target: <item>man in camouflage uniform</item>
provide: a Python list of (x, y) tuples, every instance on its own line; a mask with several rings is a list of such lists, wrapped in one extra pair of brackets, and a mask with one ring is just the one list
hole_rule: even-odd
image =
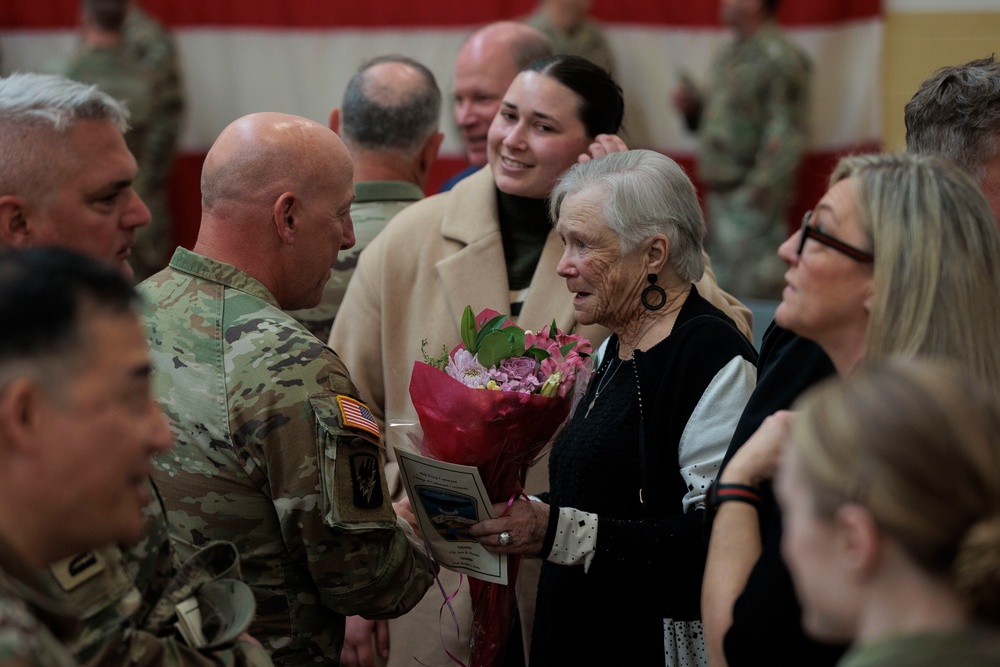
[(441, 103), (441, 95), (432, 72), (416, 61), (400, 56), (386, 56), (371, 60), (362, 65), (348, 83), (341, 107), (331, 111), (330, 127), (339, 134), (349, 151), (354, 164), (354, 184), (356, 197), (351, 209), (356, 241), (354, 247), (338, 256), (319, 307), (290, 313), (322, 341), (328, 340), (333, 322), (361, 252), (399, 211), (423, 197), (423, 190), (443, 137), (438, 128)]
[(132, 307), (138, 294), (114, 267), (69, 251), (50, 248), (0, 252), (0, 382), (0, 663), (53, 666), (77, 664), (66, 645), (76, 627), (73, 611), (39, 575), (43, 568), (75, 553), (117, 542), (138, 542), (146, 527), (143, 507), (151, 501), (146, 480), (151, 469), (150, 457), (171, 447), (172, 435), (150, 392), (150, 366), (143, 327)]
[[(113, 265), (129, 280), (134, 275), (128, 261), (136, 230), (149, 222), (149, 212), (132, 187), (138, 168), (123, 139), (127, 116), (124, 105), (95, 88), (52, 75), (16, 74), (0, 80), (0, 248), (23, 248), (54, 245), (69, 248)], [(102, 655), (97, 664), (174, 665), (267, 665), (271, 662), (257, 647), (245, 642), (201, 651), (190, 647), (175, 633), (171, 617), (161, 611), (184, 586), (185, 580), (202, 581), (208, 573), (198, 566), (179, 572), (175, 567), (166, 527), (166, 517), (155, 490), (150, 484), (146, 532), (140, 541), (129, 547), (104, 546), (69, 559), (55, 567), (50, 582), (73, 600), (75, 610), (84, 620), (82, 633), (73, 639), (73, 649), (82, 661)]]
[(202, 173), (202, 220), (194, 252), (178, 248), (169, 266), (139, 286), (147, 304), (145, 315), (156, 373), (153, 388), (178, 438), (176, 449), (157, 458), (154, 478), (163, 494), (176, 546), (183, 557), (209, 539), (229, 539), (240, 549), (243, 574), (257, 597), (257, 617), (250, 630), (271, 653), (276, 665), (337, 664), (348, 613), (385, 618), (403, 613), (419, 601), (431, 581), (430, 564), (406, 523), (397, 519), (390, 502), (381, 461), (379, 429), (336, 354), (283, 311), (316, 306), (338, 252), (354, 245), (350, 208), (353, 197), (351, 156), (334, 132), (310, 120), (285, 114), (263, 113), (240, 118), (225, 129), (209, 151)]
[(707, 190), (708, 225), (708, 251), (720, 286), (738, 296), (768, 299), (780, 298), (786, 268), (775, 252), (788, 233), (786, 216), (794, 194), (796, 172), (808, 139), (808, 97), (810, 64), (805, 54), (781, 34), (773, 19), (778, 0), (723, 0), (721, 7), (722, 19), (735, 31), (735, 39), (713, 60), (710, 90), (702, 95), (687, 82), (674, 93), (674, 103), (683, 113), (690, 129), (698, 131), (700, 146), (698, 173)]
[(555, 53), (581, 56), (613, 74), (613, 58), (610, 46), (600, 26), (587, 18), (591, 7), (591, 0), (541, 0), (538, 9), (526, 20), (527, 24), (537, 29), (548, 37)]
[(167, 201), (168, 182), (176, 156), (186, 103), (176, 45), (172, 35), (142, 9), (136, 0), (127, 0), (127, 10), (121, 32), (124, 54), (129, 61), (141, 67), (154, 79), (150, 128), (140, 176), (139, 186), (151, 213), (152, 223), (138, 234), (133, 261), (137, 276), (141, 280), (164, 267), (175, 244)]

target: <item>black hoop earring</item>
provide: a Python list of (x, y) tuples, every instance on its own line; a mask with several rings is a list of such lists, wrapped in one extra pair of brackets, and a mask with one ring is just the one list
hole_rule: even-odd
[(656, 274), (649, 273), (647, 279), (650, 284), (641, 292), (641, 299), (643, 306), (649, 310), (655, 311), (660, 309), (665, 305), (667, 298), (664, 289), (656, 284), (657, 278)]

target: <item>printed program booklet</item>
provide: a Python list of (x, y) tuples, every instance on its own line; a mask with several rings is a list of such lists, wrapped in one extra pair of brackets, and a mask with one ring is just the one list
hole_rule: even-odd
[(506, 555), (490, 553), (467, 532), (470, 526), (487, 518), (497, 518), (476, 467), (459, 465), (428, 458), (398, 447), (394, 447), (402, 478), (414, 513), (435, 560), (444, 567), (485, 581), (507, 585)]

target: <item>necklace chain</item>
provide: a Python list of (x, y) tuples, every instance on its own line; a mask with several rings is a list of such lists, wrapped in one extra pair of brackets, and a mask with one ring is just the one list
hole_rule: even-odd
[[(603, 390), (607, 389), (612, 379), (625, 362), (619, 356), (620, 338), (616, 342), (616, 346), (614, 351), (607, 351), (612, 355), (603, 375), (598, 381), (593, 398), (589, 404), (586, 412), (583, 418), (587, 418), (597, 401)], [(608, 372), (615, 361), (619, 362), (612, 372)]]
[[(616, 341), (616, 348), (613, 353), (614, 355), (605, 370), (605, 374), (599, 379), (595, 393), (595, 400), (607, 386), (607, 385), (625, 362), (618, 357), (619, 341)], [(618, 364), (610, 374), (607, 372), (617, 358)]]
[[(598, 381), (593, 398), (587, 408), (584, 418), (588, 417), (602, 392), (609, 386), (611, 381), (618, 371), (624, 365), (624, 361), (619, 357), (620, 345), (620, 336), (616, 341), (616, 347), (603, 375)], [(668, 310), (662, 315), (665, 316), (671, 314), (677, 309), (672, 307), (675, 302), (686, 292), (681, 292), (671, 300), (668, 306)], [(637, 341), (637, 345), (642, 339), (651, 329), (658, 319), (654, 319), (645, 329)], [(617, 358), (618, 364), (612, 372), (608, 373)]]

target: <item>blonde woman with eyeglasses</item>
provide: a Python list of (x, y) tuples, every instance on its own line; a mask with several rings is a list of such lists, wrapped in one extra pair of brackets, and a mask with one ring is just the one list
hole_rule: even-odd
[[(848, 376), (861, 361), (893, 357), (945, 359), (954, 362), (1000, 398), (1000, 232), (990, 207), (978, 187), (961, 169), (939, 158), (906, 154), (851, 156), (837, 164), (828, 191), (796, 232), (777, 251), (789, 267), (775, 324), (819, 346), (839, 376)], [(760, 664), (754, 660), (782, 664), (833, 665), (840, 652), (810, 645), (799, 627), (799, 612), (779, 550), (780, 523), (770, 490), (778, 449), (773, 438), (743, 438), (736, 436), (715, 488), (712, 527), (701, 606), (712, 665)], [(800, 391), (804, 364), (778, 356), (769, 364), (766, 337), (761, 353), (758, 388), (752, 396), (737, 431), (751, 432), (763, 418), (780, 408), (763, 387), (766, 379), (791, 399)]]

